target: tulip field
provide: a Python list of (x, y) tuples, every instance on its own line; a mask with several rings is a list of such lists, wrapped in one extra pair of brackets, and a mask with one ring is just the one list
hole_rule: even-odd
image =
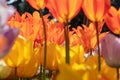
[[(0, 80), (120, 80), (120, 68), (119, 70), (120, 64), (120, 8), (116, 8), (115, 6), (111, 5), (113, 0), (24, 0), (35, 10), (31, 13), (27, 11), (21, 14), (15, 6), (7, 4), (7, 0), (0, 0)], [(71, 22), (81, 11), (85, 19), (79, 18), (80, 20), (84, 22), (79, 25), (71, 27)], [(43, 13), (45, 8), (49, 10), (49, 13), (45, 14)], [(53, 18), (50, 19), (48, 18), (52, 15)], [(106, 26), (108, 30), (104, 31)]]

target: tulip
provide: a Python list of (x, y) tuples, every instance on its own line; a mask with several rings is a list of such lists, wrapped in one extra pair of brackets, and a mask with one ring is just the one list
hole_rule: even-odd
[[(15, 16), (10, 19), (9, 18), (8, 25), (11, 27), (15, 27), (20, 29), (20, 35), (21, 35), (26, 38), (29, 38), (27, 37), (32, 36), (35, 40), (37, 38), (39, 33), (41, 33), (39, 34), (43, 36), (42, 32), (43, 32), (42, 28), (42, 24), (40, 16), (38, 12), (36, 11), (34, 11), (32, 15), (30, 13), (26, 12), (25, 13), (21, 15), (17, 12), (16, 12)], [(48, 16), (43, 17), (47, 20), (47, 18)]]
[[(51, 43), (47, 45), (47, 51), (48, 49), (46, 56), (46, 69), (53, 70), (58, 70), (58, 66), (57, 57), (58, 52), (56, 48), (57, 45), (52, 43)], [(42, 45), (40, 48), (40, 64), (43, 65), (44, 63), (44, 48)]]
[(98, 32), (99, 34), (98, 27), (98, 22), (102, 21), (104, 16), (109, 9), (110, 7), (111, 2), (110, 4), (110, 1), (112, 0), (91, 0), (87, 1), (89, 0), (84, 0), (83, 6), (82, 7), (84, 12), (88, 19), (89, 19), (93, 22), (95, 22), (96, 32), (96, 36), (98, 48), (98, 68), (99, 66), (98, 71), (100, 71), (101, 67), (100, 62), (101, 64), (100, 59), (100, 49), (99, 40), (99, 36)]
[[(23, 66), (18, 67), (17, 69), (17, 73), (18, 77), (22, 77), (27, 78), (33, 77), (37, 72), (38, 71), (39, 63), (38, 63), (36, 58), (34, 54), (27, 63), (22, 65)], [(36, 54), (37, 54), (37, 53), (36, 52)]]
[[(49, 22), (47, 26), (47, 31), (46, 29), (47, 33), (47, 42), (50, 43), (54, 43), (60, 45), (62, 45), (64, 42), (64, 25), (61, 23), (57, 23), (54, 21), (55, 22), (52, 21), (50, 22)], [(54, 36), (53, 37), (53, 35), (54, 35)]]
[[(46, 68), (50, 70), (58, 70), (58, 63), (62, 63), (65, 62), (65, 45), (64, 47), (60, 45), (56, 45), (56, 44), (51, 43), (47, 45), (47, 49), (48, 51), (46, 57)], [(70, 54), (71, 64), (75, 63), (75, 62), (80, 64), (80, 63), (84, 62), (85, 58), (84, 57), (84, 50), (82, 45), (80, 46), (72, 46), (70, 49)], [(40, 65), (41, 63), (43, 66), (44, 60), (43, 62), (44, 54), (43, 49), (44, 51), (43, 47), (40, 47), (40, 59), (39, 57), (40, 61)]]
[(7, 6), (7, 4), (6, 0), (0, 0), (0, 27), (4, 26), (7, 22), (8, 18), (15, 12), (15, 10), (13, 6)]
[[(79, 64), (85, 61), (84, 54), (84, 49), (82, 45), (78, 45), (74, 46), (71, 46), (70, 49), (70, 64), (78, 63)], [(57, 52), (58, 50), (57, 57), (58, 63), (64, 63), (65, 61), (65, 46), (56, 46)]]
[(115, 9), (116, 8), (112, 6), (109, 11), (106, 15), (105, 17), (105, 21), (107, 25), (110, 30), (111, 31), (115, 34), (120, 34), (120, 7), (119, 10)]
[(81, 8), (82, 2), (82, 0), (74, 0), (76, 1), (70, 0), (63, 0), (65, 1), (61, 0), (45, 0), (46, 6), (50, 11), (55, 18), (58, 19), (59, 22), (65, 23), (64, 26), (65, 24), (64, 31), (65, 42), (66, 48), (66, 63), (69, 64), (70, 63), (69, 56), (69, 35), (68, 37), (69, 33), (68, 22), (76, 16), (79, 12)]
[(7, 6), (6, 0), (0, 0), (0, 59), (6, 55), (9, 51), (11, 48), (13, 44), (15, 39), (17, 36), (19, 32), (19, 30), (15, 28), (9, 28), (8, 24), (7, 26), (7, 21), (9, 17), (13, 14), (15, 10), (13, 6)]
[(15, 68), (14, 72), (15, 71), (17, 76), (20, 77), (28, 78), (31, 77), (36, 74), (39, 66), (39, 64), (36, 56), (37, 56), (39, 52), (38, 50), (34, 50), (33, 47), (33, 39), (30, 38), (26, 39), (23, 37), (19, 35), (16, 40), (15, 43), (12, 48), (10, 52), (6, 57), (5, 55), (4, 61), (5, 61), (7, 65), (13, 68)]
[(34, 9), (38, 10), (43, 9), (45, 4), (44, 1), (45, 0), (27, 0), (27, 1)]
[(31, 48), (33, 48), (31, 39), (26, 40), (24, 37), (20, 36), (18, 36), (11, 50), (7, 56), (6, 55), (4, 59), (6, 63), (6, 64), (11, 67), (16, 68), (22, 66), (22, 65), (27, 63), (30, 59), (32, 55), (33, 50), (32, 52), (33, 49)]
[[(99, 77), (101, 77), (101, 79), (99, 80), (116, 80), (116, 70), (113, 68), (108, 66), (105, 61), (103, 57), (99, 57), (101, 58), (101, 66), (102, 68), (100, 74), (99, 72)], [(97, 61), (97, 57), (95, 54), (94, 56), (90, 56), (86, 59), (85, 64), (88, 66), (90, 66), (88, 67), (93, 69), (92, 73), (95, 69), (95, 73), (97, 70), (97, 64), (98, 66)], [(90, 76), (93, 77), (95, 76)], [(97, 79), (92, 79), (95, 80)], [(109, 73), (109, 71), (110, 71), (110, 72)]]
[(15, 43), (10, 52), (7, 56), (5, 56), (4, 60), (7, 65), (13, 68), (15, 68), (16, 75), (19, 77), (24, 77), (26, 78), (31, 77), (37, 73), (38, 68), (39, 64), (36, 56), (37, 56), (39, 52), (38, 50), (34, 50), (33, 47), (33, 39), (31, 38), (26, 39), (23, 37), (19, 35), (16, 40)]
[(44, 8), (44, 0), (27, 0), (33, 8), (37, 9), (38, 10), (39, 10), (42, 22), (44, 35), (44, 56), (45, 54), (44, 59), (44, 63), (43, 68), (44, 66), (43, 71), (43, 79), (45, 80), (45, 73), (46, 63), (46, 59), (47, 47), (47, 43), (46, 30), (46, 26), (45, 21), (43, 17), (42, 9)]
[(4, 57), (9, 51), (12, 47), (12, 45), (13, 45), (15, 40), (19, 33), (19, 29), (15, 28), (10, 28), (6, 25), (2, 28), (0, 28), (0, 58)]
[(89, 19), (94, 22), (96, 22), (101, 21), (108, 10), (109, 10), (111, 2), (109, 1), (111, 0), (84, 0), (82, 7), (83, 10), (88, 19)]
[(76, 1), (70, 0), (45, 0), (46, 4), (46, 6), (50, 11), (55, 18), (56, 18), (61, 22), (66, 22), (68, 20), (69, 21), (75, 17), (79, 12), (81, 8), (82, 2), (84, 0), (74, 0)]
[(57, 77), (57, 80), (101, 80), (101, 77), (99, 73), (98, 75), (98, 72), (94, 69), (93, 69), (89, 66), (85, 64), (79, 64), (75, 63), (71, 65), (63, 64), (64, 63), (60, 64), (59, 63), (60, 72)]
[[(94, 23), (90, 23), (88, 27), (85, 25), (83, 25), (83, 28), (85, 29), (80, 28), (82, 27), (77, 27), (77, 29), (73, 28), (73, 31), (77, 34), (75, 35), (79, 36), (80, 39), (81, 37), (82, 42), (81, 40), (83, 47), (84, 45), (84, 49), (86, 53), (90, 53), (88, 52), (92, 53), (92, 52), (95, 48), (97, 44), (96, 33), (95, 24)], [(98, 25), (99, 31), (98, 29), (99, 33), (99, 38), (100, 36), (99, 40), (103, 39), (101, 38), (104, 37), (105, 33), (100, 33), (102, 29), (103, 23), (104, 22), (99, 22), (99, 27)], [(91, 50), (91, 51), (90, 52), (90, 50)]]
[[(100, 80), (117, 80), (116, 77), (116, 69), (111, 67), (107, 65), (103, 57), (101, 57), (103, 61), (102, 62), (101, 68), (102, 67), (101, 73), (102, 79)], [(97, 64), (96, 63), (96, 65), (97, 65)], [(110, 71), (110, 72), (109, 73), (109, 71)]]
[(120, 60), (120, 53), (119, 55), (120, 49), (120, 38), (110, 33), (106, 34), (106, 35), (101, 42), (101, 53), (103, 56), (107, 64), (112, 67), (120, 67), (120, 63), (119, 58)]
[(72, 31), (69, 33), (70, 39), (70, 46), (82, 45), (83, 42), (80, 36), (74, 33), (74, 31)]

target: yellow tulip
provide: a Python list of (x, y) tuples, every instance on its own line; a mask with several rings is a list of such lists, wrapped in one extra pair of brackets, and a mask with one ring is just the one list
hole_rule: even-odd
[[(99, 74), (101, 78), (101, 80), (116, 80), (116, 69), (109, 67), (106, 63), (104, 59), (104, 58), (101, 57), (101, 68), (102, 66), (101, 70), (100, 74)], [(91, 72), (97, 71), (97, 67), (98, 63), (97, 64), (98, 58), (97, 57), (99, 56), (90, 56), (86, 59), (85, 64), (89, 66), (94, 70)]]
[(57, 75), (57, 80), (100, 80), (101, 76), (100, 78), (99, 75), (96, 71), (92, 71), (94, 70), (92, 69), (88, 66), (84, 64), (79, 64), (75, 63), (71, 65), (63, 64), (64, 63), (60, 64), (59, 63), (60, 72), (58, 76)]
[(20, 36), (18, 36), (13, 47), (12, 48), (10, 52), (4, 59), (7, 65), (11, 67), (17, 67), (22, 66), (22, 65), (27, 63), (30, 59), (32, 55), (33, 46), (32, 43), (33, 45), (31, 38), (30, 40), (26, 40), (26, 39)]
[(35, 56), (32, 56), (28, 63), (25, 64), (17, 68), (17, 75), (20, 77), (28, 78), (33, 76), (37, 73), (39, 65), (39, 64), (36, 59)]
[[(71, 64), (77, 62), (75, 63), (80, 63), (84, 62), (85, 58), (84, 57), (84, 49), (82, 45), (76, 45), (78, 46), (74, 46), (70, 47), (70, 62)], [(65, 46), (57, 46), (57, 49), (59, 53), (57, 54), (58, 56), (58, 61), (59, 63), (64, 62), (65, 62)]]
[(9, 54), (4, 58), (5, 61), (7, 65), (13, 68), (17, 68), (17, 76), (20, 77), (31, 77), (36, 74), (36, 73), (38, 69), (39, 64), (36, 58), (36, 56), (38, 52), (39, 51), (34, 50), (33, 47), (33, 42), (32, 38), (26, 39), (20, 36), (17, 37), (19, 38), (17, 38), (13, 47)]
[(116, 77), (117, 79), (116, 75), (117, 77), (116, 70), (116, 69), (111, 67), (106, 64), (105, 60), (103, 60), (101, 67), (102, 67), (101, 71), (101, 75), (103, 80), (117, 80)]
[[(51, 43), (47, 45), (47, 49), (46, 60), (46, 68), (52, 70), (57, 70), (58, 68), (57, 56), (58, 52), (56, 48), (56, 44)], [(40, 64), (42, 64), (43, 66), (44, 60), (44, 47), (42, 47), (44, 46), (40, 47)]]

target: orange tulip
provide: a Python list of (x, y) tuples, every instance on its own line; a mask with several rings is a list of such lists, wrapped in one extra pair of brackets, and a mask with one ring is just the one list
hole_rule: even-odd
[[(11, 27), (15, 27), (14, 26), (18, 28), (20, 28), (20, 35), (21, 35), (26, 38), (30, 37), (31, 35), (35, 41), (35, 45), (33, 46), (37, 47), (39, 44), (43, 44), (44, 43), (43, 28), (42, 22), (40, 16), (40, 14), (36, 11), (35, 10), (31, 16), (31, 14), (26, 12), (27, 13), (22, 14), (22, 15), (21, 17), (17, 11), (15, 17), (12, 17), (8, 22), (8, 23)], [(47, 26), (46, 28), (47, 32), (46, 31), (47, 37), (48, 44), (49, 43), (51, 43), (60, 44), (58, 45), (63, 44), (64, 40), (64, 24), (62, 23), (56, 23), (54, 20), (48, 21), (48, 16), (50, 15), (45, 15), (43, 16), (45, 21), (45, 22)]]
[[(80, 27), (79, 27), (76, 29), (73, 28), (73, 31), (75, 31), (76, 35), (77, 35), (83, 40), (81, 41), (84, 46), (85, 52), (89, 52), (90, 48), (91, 49), (93, 50), (97, 44), (96, 34), (95, 25), (94, 23), (90, 23), (89, 27), (88, 27), (85, 25), (83, 25), (84, 29), (83, 29)], [(99, 36), (101, 41), (101, 38), (106, 34), (102, 33), (104, 34), (100, 34), (101, 30), (102, 30), (103, 22), (99, 22), (99, 27), (98, 25), (99, 31), (98, 29), (99, 32)]]
[(106, 24), (107, 24), (109, 29), (114, 33), (116, 34), (120, 34), (120, 7), (118, 11), (113, 7), (111, 7), (108, 13), (107, 15), (106, 13), (105, 20)]
[(30, 36), (31, 36), (35, 39), (36, 38), (38, 33), (41, 28), (42, 24), (40, 16), (38, 12), (37, 11), (33, 12), (32, 16), (31, 14), (27, 12), (23, 14), (22, 15), (21, 17), (20, 15), (17, 11), (16, 14), (16, 15), (9, 20), (8, 23), (11, 27), (15, 27), (20, 28), (20, 33), (23, 37), (28, 38)]
[[(55, 21), (52, 21), (48, 23), (47, 26), (47, 31), (46, 29), (47, 33), (47, 39), (48, 43), (54, 43), (59, 45), (63, 44), (64, 40), (64, 24), (60, 23), (56, 23)], [(54, 35), (54, 36), (53, 37), (53, 35)]]
[(61, 22), (66, 22), (68, 20), (69, 21), (78, 14), (81, 8), (81, 5), (83, 0), (73, 0), (75, 1), (71, 0), (46, 0), (45, 3), (46, 1), (46, 6), (50, 11), (55, 18), (56, 18)]
[(92, 21), (97, 22), (102, 20), (103, 18), (103, 17), (110, 7), (110, 0), (84, 0), (83, 6), (82, 7), (84, 12), (88, 19), (90, 19)]
[(44, 0), (27, 0), (27, 1), (34, 9), (39, 10), (44, 8)]
[(74, 31), (70, 31), (69, 33), (70, 41), (70, 46), (82, 45), (83, 41), (82, 43), (82, 40), (80, 36), (82, 35), (78, 36), (77, 34), (74, 34)]

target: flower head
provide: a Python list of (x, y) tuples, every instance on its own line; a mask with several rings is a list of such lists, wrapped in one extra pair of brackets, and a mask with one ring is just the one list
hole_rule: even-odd
[(45, 4), (44, 1), (45, 0), (27, 0), (27, 1), (34, 9), (38, 10), (43, 9)]
[(96, 21), (100, 21), (104, 18), (103, 17), (109, 9), (110, 7), (110, 3), (111, 5), (110, 0), (84, 0), (82, 7), (83, 10), (88, 19), (89, 19), (94, 22)]
[(13, 6), (9, 6), (6, 4), (6, 0), (0, 0), (0, 27), (4, 26), (7, 22), (8, 18), (15, 12), (15, 8)]
[[(83, 30), (81, 27), (76, 28), (78, 29), (73, 28), (73, 30), (76, 34), (77, 36), (78, 34), (79, 38), (81, 38), (82, 39), (81, 44), (83, 44), (84, 48), (86, 53), (88, 53), (91, 48), (93, 50), (97, 44), (96, 36), (96, 32), (95, 25), (94, 23), (90, 23), (88, 27), (85, 25), (83, 25), (83, 29), (84, 28)], [(99, 30), (99, 33), (100, 41), (101, 39), (104, 35), (104, 33), (101, 34), (100, 32), (101, 32), (103, 26), (103, 22), (99, 22), (98, 30), (99, 28), (98, 32)]]
[[(29, 61), (25, 64), (24, 64), (21, 66), (17, 68), (17, 73), (19, 78), (20, 77), (29, 78), (34, 76), (37, 72), (38, 70), (39, 64), (37, 60), (35, 55), (32, 55), (32, 56)], [(33, 54), (34, 54), (34, 53), (33, 52)], [(36, 52), (36, 54), (37, 54), (37, 53)]]
[(120, 7), (119, 10), (115, 9), (116, 8), (112, 6), (109, 10), (110, 11), (106, 14), (105, 19), (105, 21), (107, 25), (110, 30), (111, 31), (116, 34), (120, 34)]
[[(70, 64), (78, 63), (79, 64), (85, 61), (84, 54), (84, 49), (82, 45), (78, 45), (74, 46), (71, 46), (70, 49)], [(65, 61), (65, 46), (57, 46), (56, 48), (58, 52), (57, 55), (58, 55), (58, 59), (57, 59), (59, 63), (64, 63)]]
[(6, 64), (11, 67), (18, 67), (23, 65), (24, 64), (28, 63), (28, 62), (30, 59), (33, 53), (33, 43), (32, 39), (25, 39), (24, 37), (20, 36), (19, 35), (16, 39), (16, 40), (12, 48), (7, 56), (6, 55), (4, 59), (6, 63)]
[(119, 55), (120, 49), (120, 38), (110, 33), (106, 34), (106, 36), (102, 39), (101, 44), (101, 53), (103, 56), (107, 64), (111, 66), (112, 67), (120, 67), (120, 63), (119, 58), (120, 60), (120, 53)]
[(84, 0), (74, 0), (76, 1), (70, 0), (45, 0), (46, 4), (46, 6), (50, 11), (54, 17), (58, 19), (60, 22), (66, 22), (68, 20), (69, 21), (77, 15), (81, 8), (82, 2)]
[(59, 64), (60, 72), (57, 77), (57, 80), (101, 80), (100, 74), (98, 74), (97, 70), (94, 70), (89, 66), (85, 64), (79, 64), (75, 63), (70, 65), (64, 64)]
[(19, 29), (15, 28), (10, 28), (6, 25), (2, 28), (0, 28), (0, 58), (4, 57), (10, 50), (12, 48), (12, 44), (13, 45), (15, 40), (19, 33)]

